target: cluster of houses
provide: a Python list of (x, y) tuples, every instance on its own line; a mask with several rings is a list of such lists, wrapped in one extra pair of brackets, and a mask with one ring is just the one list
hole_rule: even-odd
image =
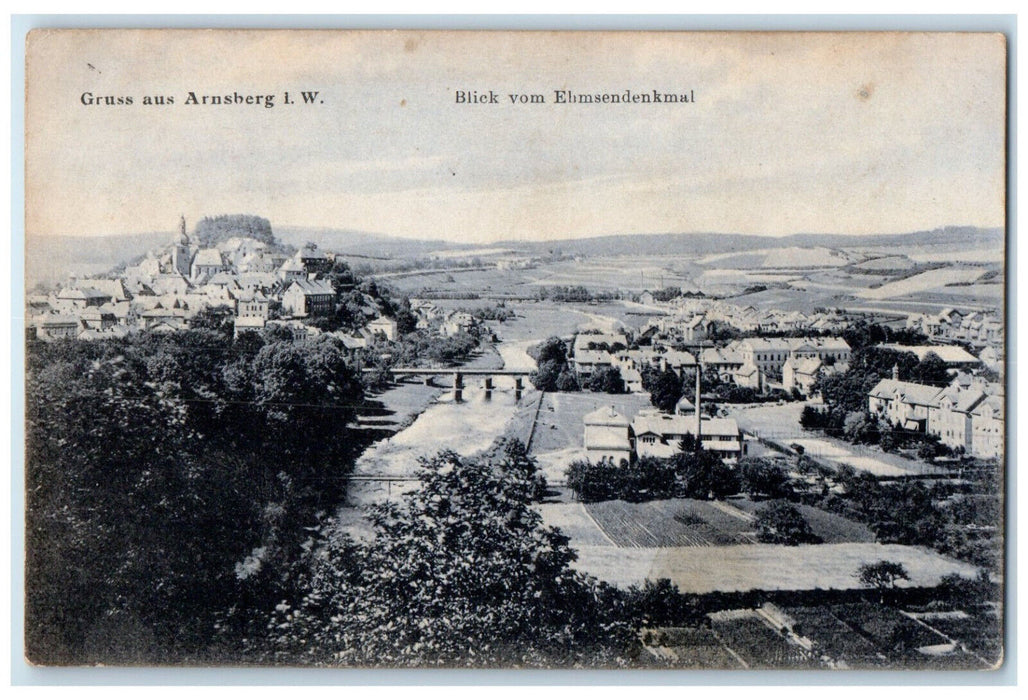
[(892, 377), (878, 382), (868, 394), (868, 410), (880, 419), (905, 429), (938, 436), (941, 443), (961, 453), (984, 458), (1002, 458), (1004, 441), (1004, 389), (1001, 383), (990, 382), (966, 372), (958, 371), (950, 383), (942, 387), (898, 380), (898, 368), (894, 368)]
[(934, 340), (965, 342), (975, 346), (1003, 344), (1003, 321), (997, 314), (989, 312), (973, 311), (962, 312), (953, 308), (947, 308), (938, 313), (932, 314), (911, 314), (907, 320), (907, 327), (918, 330)]
[(935, 342), (959, 342), (969, 345), (978, 353), (978, 357), (984, 365), (997, 372), (1001, 372), (1004, 358), (1004, 344), (1003, 321), (999, 315), (992, 312), (970, 311), (964, 312), (951, 308), (947, 308), (938, 313), (932, 314), (911, 314), (907, 320), (907, 327), (922, 332)]
[(681, 375), (683, 370), (702, 366), (707, 370), (716, 371), (722, 380), (762, 392), (775, 386), (809, 395), (814, 382), (823, 375), (847, 371), (852, 349), (841, 337), (791, 338), (750, 338), (731, 341), (723, 347), (702, 348), (696, 353), (666, 347), (661, 341), (651, 341), (650, 345), (629, 350), (630, 339), (624, 332), (611, 333), (583, 333), (576, 336), (573, 346), (573, 366), (580, 376), (586, 378), (599, 369), (613, 367), (618, 368), (629, 392), (642, 391), (642, 372), (647, 369), (671, 370)]
[(679, 452), (683, 441), (688, 436), (699, 436), (702, 447), (733, 463), (746, 454), (747, 448), (735, 418), (715, 418), (701, 417), (694, 404), (685, 398), (678, 405), (674, 414), (670, 415), (653, 408), (642, 409), (631, 419), (620, 413), (613, 406), (600, 408), (584, 416), (584, 446), (587, 459), (592, 462), (609, 461), (619, 465), (623, 459), (630, 463), (635, 459), (645, 457), (668, 458)]
[(782, 332), (840, 332), (849, 326), (849, 321), (840, 310), (816, 311), (807, 315), (799, 311), (787, 311), (776, 309), (761, 310), (750, 305), (742, 306), (722, 300), (691, 297), (678, 297), (666, 303), (657, 302), (649, 291), (639, 296), (640, 303), (667, 309), (666, 315), (649, 319), (641, 332), (646, 333), (650, 328), (672, 340), (688, 343), (701, 342), (707, 338), (711, 325), (715, 322), (745, 332), (773, 333)]
[[(174, 332), (187, 328), (189, 319), (207, 308), (230, 308), (234, 313), (235, 332), (258, 331), (272, 325), (286, 326), (301, 338), (322, 333), (308, 321), (332, 313), (335, 308), (337, 289), (325, 276), (333, 268), (334, 258), (310, 244), (290, 257), (261, 241), (247, 237), (233, 237), (213, 247), (202, 247), (186, 233), (184, 218), (171, 244), (162, 250), (150, 253), (138, 263), (126, 267), (116, 278), (72, 279), (69, 284), (49, 294), (27, 296), (29, 334), (40, 339), (121, 337), (133, 331)], [(360, 347), (379, 334), (391, 340), (397, 336), (396, 321), (383, 315), (380, 304), (370, 295), (362, 294), (361, 310), (368, 322), (357, 334), (344, 336), (346, 344)]]

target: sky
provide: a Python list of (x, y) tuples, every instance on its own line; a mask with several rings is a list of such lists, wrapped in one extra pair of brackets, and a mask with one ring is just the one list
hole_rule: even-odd
[[(59, 235), (89, 236), (173, 230), (182, 214), (191, 224), (204, 215), (247, 213), (268, 217), (273, 225), (351, 229), (406, 237), (482, 243), (636, 233), (721, 232), (774, 235), (797, 233), (900, 233), (949, 225), (1004, 226), (1006, 50), (1002, 36), (989, 34), (630, 33), (238, 31), (35, 31), (28, 39), (26, 122), (26, 238)], [(554, 104), (555, 89), (583, 93), (691, 93), (696, 102), (681, 104)], [(274, 105), (186, 105), (189, 95), (274, 95)], [(491, 92), (500, 104), (458, 104), (457, 91)], [(84, 105), (82, 94), (132, 98), (132, 105)], [(545, 104), (510, 104), (511, 93), (544, 95)], [(143, 96), (172, 96), (174, 105), (143, 105)], [(316, 103), (303, 105), (300, 91), (318, 91)]]

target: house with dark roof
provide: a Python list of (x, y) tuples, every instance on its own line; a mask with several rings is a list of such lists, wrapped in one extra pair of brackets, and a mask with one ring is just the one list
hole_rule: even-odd
[(322, 316), (331, 314), (334, 309), (335, 291), (332, 285), (328, 281), (318, 280), (296, 279), (291, 283), (282, 296), (282, 308), (295, 317)]

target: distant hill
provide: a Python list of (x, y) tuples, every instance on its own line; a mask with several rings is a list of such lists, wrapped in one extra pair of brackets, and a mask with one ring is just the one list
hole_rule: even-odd
[[(891, 235), (796, 234), (778, 238), (754, 235), (702, 233), (611, 235), (591, 238), (541, 241), (507, 241), (490, 244), (540, 256), (555, 252), (586, 257), (632, 255), (651, 256), (688, 254), (702, 256), (795, 247), (845, 248), (891, 246), (942, 247), (1003, 247), (1004, 233), (1002, 228), (947, 227), (933, 230)], [(28, 288), (39, 282), (54, 284), (73, 274), (97, 274), (172, 242), (173, 231), (97, 237), (54, 236), (39, 239), (40, 245), (30, 246), (26, 254), (25, 278)], [(418, 258), (433, 252), (479, 249), (482, 243), (461, 243), (449, 241), (408, 239), (354, 230), (274, 225), (274, 236), (283, 244), (299, 247), (310, 240), (324, 250), (375, 259)]]
[(932, 246), (962, 244), (966, 245), (999, 246), (1003, 244), (1004, 232), (1002, 228), (947, 227), (939, 229), (901, 234), (868, 235), (816, 234), (803, 233), (780, 237), (725, 233), (688, 233), (613, 235), (580, 239), (556, 240), (541, 242), (504, 242), (495, 244), (543, 253), (558, 248), (565, 254), (590, 256), (695, 254), (699, 256), (793, 247), (812, 247), (845, 248), (872, 246)]
[(172, 231), (164, 231), (135, 234), (92, 237), (68, 236), (53, 236), (39, 237), (26, 243), (25, 266), (25, 287), (30, 288), (38, 283), (53, 285), (65, 279), (71, 274), (86, 275), (103, 273), (120, 263), (127, 261), (170, 243), (172, 239)]
[(320, 249), (357, 256), (363, 256), (379, 259), (385, 259), (423, 256), (433, 251), (480, 247), (476, 245), (439, 241), (409, 239), (353, 230), (306, 227), (276, 226), (274, 230), (277, 237), (282, 243), (299, 248), (308, 241), (316, 243)]

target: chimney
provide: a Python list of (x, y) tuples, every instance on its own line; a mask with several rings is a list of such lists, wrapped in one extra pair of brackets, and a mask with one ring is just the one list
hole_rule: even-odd
[(899, 380), (899, 374), (898, 363), (895, 363), (892, 369), (892, 378), (895, 382)]
[(701, 445), (701, 377), (702, 366), (698, 363), (696, 367), (695, 405), (695, 431), (696, 449), (699, 450)]

